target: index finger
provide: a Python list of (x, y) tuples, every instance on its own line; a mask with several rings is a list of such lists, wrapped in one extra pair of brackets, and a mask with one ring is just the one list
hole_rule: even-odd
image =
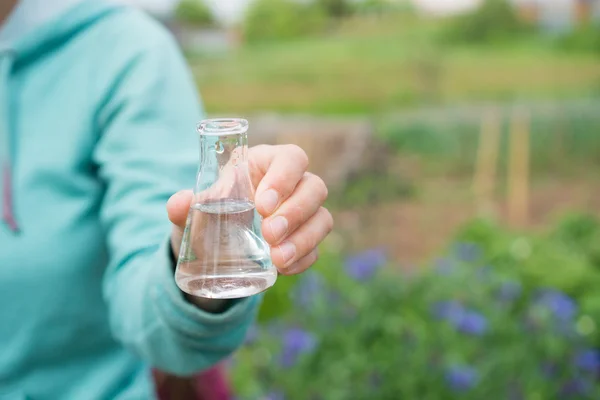
[(265, 217), (273, 213), (285, 199), (290, 196), (308, 168), (308, 158), (305, 152), (299, 147), (295, 145), (287, 145), (275, 146), (261, 145), (249, 149), (249, 158), (250, 172), (254, 185), (257, 185), (255, 205), (258, 212)]

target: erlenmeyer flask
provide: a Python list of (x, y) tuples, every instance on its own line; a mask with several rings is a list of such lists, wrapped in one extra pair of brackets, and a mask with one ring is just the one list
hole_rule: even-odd
[(247, 139), (248, 121), (241, 119), (214, 119), (202, 121), (198, 127), (200, 138), (200, 163), (193, 199), (186, 224), (175, 274), (176, 283), (184, 292), (200, 297), (222, 299), (245, 297), (259, 293), (272, 286), (277, 278), (277, 270), (271, 261), (269, 245), (264, 241), (261, 230), (261, 218), (254, 207), (254, 189), (250, 177), (247, 158)]

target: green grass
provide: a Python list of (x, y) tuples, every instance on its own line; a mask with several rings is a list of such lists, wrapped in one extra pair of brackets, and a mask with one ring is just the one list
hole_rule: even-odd
[(462, 46), (440, 47), (431, 39), (440, 26), (436, 23), (394, 17), (388, 19), (347, 21), (324, 37), (315, 37), (292, 41), (246, 46), (219, 57), (188, 57), (209, 113), (251, 113), (264, 111), (295, 112), (318, 114), (370, 114), (390, 111), (430, 102), (441, 104), (468, 102), (581, 97), (600, 91), (600, 60), (590, 55), (561, 53), (540, 38), (508, 47), (468, 47)]

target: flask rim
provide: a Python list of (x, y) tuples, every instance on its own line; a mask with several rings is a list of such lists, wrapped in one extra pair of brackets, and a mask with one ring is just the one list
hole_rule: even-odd
[(202, 120), (197, 126), (198, 133), (202, 136), (216, 136), (237, 135), (246, 133), (248, 129), (248, 122), (246, 119), (238, 118), (212, 118)]

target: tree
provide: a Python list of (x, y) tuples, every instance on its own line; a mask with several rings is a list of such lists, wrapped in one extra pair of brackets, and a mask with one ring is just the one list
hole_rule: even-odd
[(316, 0), (317, 4), (322, 7), (328, 16), (338, 18), (347, 16), (353, 13), (354, 8), (349, 0)]
[(293, 0), (254, 0), (248, 9), (245, 19), (244, 28), (246, 39), (251, 42), (255, 41), (289, 39), (319, 32), (324, 28), (326, 20), (326, 16), (321, 8), (314, 3), (310, 2), (301, 2)]
[(473, 43), (487, 43), (500, 41), (515, 37), (528, 31), (529, 27), (520, 20), (512, 4), (507, 0), (484, 0), (482, 4), (473, 12), (457, 18), (451, 26), (450, 31), (446, 33), (449, 39), (459, 41)]
[(199, 26), (210, 26), (214, 24), (215, 20), (211, 10), (204, 2), (203, 0), (181, 0), (178, 5), (175, 11), (175, 16), (177, 20), (190, 25)]

